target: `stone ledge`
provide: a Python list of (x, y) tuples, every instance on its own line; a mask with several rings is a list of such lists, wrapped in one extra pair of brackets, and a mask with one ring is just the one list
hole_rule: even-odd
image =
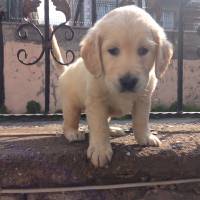
[(63, 136), (43, 136), (13, 137), (8, 138), (4, 137), (0, 139), (0, 188), (26, 188), (70, 186), (91, 185), (112, 184), (132, 182), (169, 180), (200, 177), (200, 132), (190, 133), (180, 133), (174, 134), (161, 132), (158, 136), (163, 143), (163, 147), (141, 147), (136, 144), (132, 134), (122, 137), (111, 139), (112, 143), (114, 154), (111, 164), (107, 167), (102, 169), (95, 169), (86, 158), (87, 142), (73, 143), (69, 144)]

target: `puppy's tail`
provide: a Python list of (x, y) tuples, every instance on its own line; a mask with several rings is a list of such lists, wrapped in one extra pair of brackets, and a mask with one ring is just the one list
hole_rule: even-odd
[[(57, 40), (55, 36), (56, 35), (53, 35), (52, 40), (52, 54), (54, 55), (51, 55), (55, 58), (53, 59), (54, 67), (55, 65), (57, 69), (64, 70), (65, 66), (58, 63), (64, 63), (63, 58), (61, 54), (60, 48), (59, 48)], [(53, 31), (53, 27), (51, 25), (50, 27), (50, 33), (54, 32)]]

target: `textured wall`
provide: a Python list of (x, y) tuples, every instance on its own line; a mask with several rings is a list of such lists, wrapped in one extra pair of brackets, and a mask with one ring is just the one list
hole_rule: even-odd
[[(17, 26), (16, 24), (4, 24), (3, 28), (4, 32), (5, 68), (4, 74), (5, 76), (5, 95), (6, 97), (5, 102), (9, 111), (13, 113), (26, 113), (26, 105), (28, 101), (33, 100), (38, 101), (44, 110), (44, 58), (36, 64), (31, 66), (26, 66), (20, 63), (17, 59), (17, 51), (21, 48), (26, 48), (28, 55), (28, 60), (33, 60), (40, 54), (41, 48), (38, 37), (32, 30), (29, 34), (31, 40), (27, 42), (23, 42), (18, 39), (15, 34)], [(200, 62), (195, 55), (196, 46), (197, 46), (200, 39), (196, 36), (186, 33), (185, 36), (187, 40), (184, 52), (185, 57), (184, 64), (184, 104), (196, 105), (200, 107)], [(163, 79), (159, 83), (153, 98), (153, 105), (164, 105), (168, 106), (176, 101), (176, 94), (177, 88), (176, 84), (177, 80), (177, 61), (174, 59)], [(75, 30), (75, 36), (73, 42), (64, 42), (64, 30), (62, 30), (56, 34), (64, 56), (64, 49), (70, 48), (74, 50), (77, 56), (79, 53), (79, 42), (87, 30), (86, 29), (76, 28)], [(59, 99), (57, 93), (57, 82), (60, 70), (55, 68), (53, 64), (51, 66), (51, 90), (50, 109), (52, 113), (60, 109)], [(172, 41), (176, 44), (176, 38), (174, 38), (170, 35)], [(191, 41), (189, 45), (187, 41)]]
[[(183, 104), (188, 105), (200, 107), (200, 78), (199, 80), (200, 74), (200, 59), (198, 60), (187, 60), (185, 59), (183, 63), (184, 63), (184, 67), (183, 88)], [(153, 98), (153, 105), (162, 105), (169, 106), (176, 101), (177, 95), (177, 60), (173, 60), (166, 73), (163, 78), (159, 81), (155, 92)]]

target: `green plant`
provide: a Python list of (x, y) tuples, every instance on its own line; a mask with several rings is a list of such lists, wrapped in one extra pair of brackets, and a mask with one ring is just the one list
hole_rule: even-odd
[(168, 108), (164, 105), (161, 104), (154, 106), (151, 111), (154, 112), (167, 112), (168, 110)]
[(200, 107), (195, 105), (183, 105), (183, 111), (186, 112), (200, 112)]
[(168, 110), (170, 112), (176, 112), (177, 110), (177, 102), (175, 102), (177, 101), (173, 102), (170, 106)]
[[(158, 105), (154, 107), (153, 107), (152, 111), (155, 112), (176, 112), (177, 110), (177, 102), (173, 102), (169, 107), (167, 107), (163, 105)], [(200, 106), (194, 105), (183, 105), (183, 111), (186, 112), (200, 112)]]
[(56, 115), (58, 112), (58, 114), (62, 114), (62, 109), (59, 109), (55, 111)]
[(39, 103), (33, 100), (32, 100), (28, 102), (26, 106), (27, 113), (32, 114), (40, 113), (41, 111), (41, 107)]
[(8, 110), (6, 106), (5, 105), (1, 105), (3, 106), (0, 106), (0, 114), (8, 114)]

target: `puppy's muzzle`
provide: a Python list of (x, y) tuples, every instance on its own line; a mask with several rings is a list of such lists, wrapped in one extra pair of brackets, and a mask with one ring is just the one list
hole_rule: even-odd
[(120, 87), (121, 92), (134, 92), (135, 89), (138, 82), (138, 78), (134, 76), (129, 73), (126, 74), (119, 79), (120, 86), (121, 88)]

